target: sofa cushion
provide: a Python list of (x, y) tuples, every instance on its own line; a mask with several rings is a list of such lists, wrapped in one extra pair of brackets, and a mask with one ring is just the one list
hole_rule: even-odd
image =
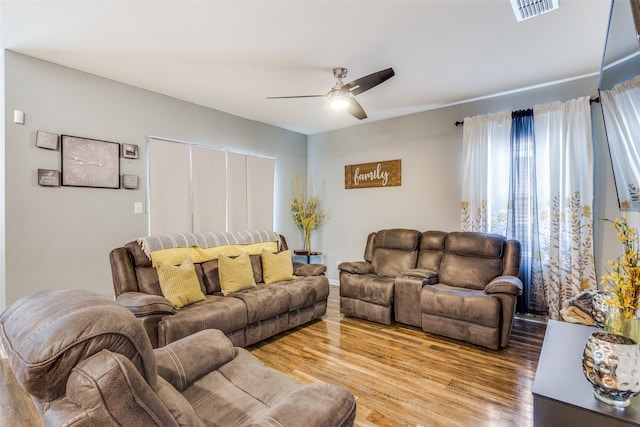
[(502, 257), (505, 240), (504, 236), (471, 232), (452, 232), (447, 235), (445, 246), (445, 252), (438, 272), (440, 282), (448, 285), (472, 289), (482, 290), (492, 280), (502, 274), (503, 261)]
[(184, 391), (183, 396), (189, 401), (200, 418), (206, 420), (215, 420), (218, 426), (232, 426), (249, 425), (251, 420), (288, 395), (301, 385), (294, 379), (279, 372), (267, 367), (247, 351), (243, 349), (237, 349), (236, 357), (216, 371), (210, 373), (195, 382), (193, 386)]
[(164, 297), (168, 299), (177, 309), (193, 303), (206, 299), (200, 288), (200, 284), (196, 275), (194, 265), (191, 258), (186, 258), (179, 267), (167, 264), (161, 264), (157, 267), (160, 286)]
[(248, 254), (246, 252), (236, 258), (232, 258), (222, 255), (219, 258), (219, 265), (220, 285), (224, 295), (255, 287), (256, 285), (251, 262)]
[(309, 277), (299, 278), (289, 281), (279, 282), (273, 286), (278, 286), (284, 289), (289, 295), (289, 307), (288, 311), (292, 311), (307, 307), (328, 297), (329, 290), (328, 281), (325, 276), (311, 276)]
[(442, 231), (425, 231), (421, 237), (417, 264), (417, 268), (431, 270), (438, 272), (442, 257), (445, 250), (445, 242), (447, 233)]
[(502, 258), (504, 243), (506, 239), (502, 235), (473, 232), (452, 232), (447, 235), (445, 244), (447, 253), (452, 253), (466, 256), (470, 256), (486, 258)]
[(232, 297), (214, 296), (208, 295), (205, 301), (198, 302), (183, 308), (173, 315), (165, 316), (158, 324), (158, 345), (162, 346), (197, 332), (204, 329), (219, 329), (227, 335), (235, 331), (244, 329), (247, 324), (247, 310), (245, 305), (242, 301)]
[(278, 253), (274, 253), (264, 249), (261, 256), (262, 260), (263, 280), (265, 284), (271, 284), (276, 282), (285, 281), (293, 279), (293, 264), (291, 254), (289, 250), (286, 250)]
[(418, 254), (417, 250), (410, 251), (382, 248), (376, 248), (373, 258), (372, 263), (375, 272), (378, 276), (389, 277), (397, 277), (407, 270), (415, 268)]
[(381, 230), (376, 233), (374, 243), (374, 248), (379, 248), (396, 249), (408, 251), (417, 250), (421, 234), (418, 230), (398, 229), (390, 229), (386, 230)]
[(289, 293), (282, 286), (272, 286), (260, 285), (251, 289), (233, 293), (232, 297), (242, 300), (245, 303), (247, 312), (247, 322), (249, 324), (268, 319), (275, 316), (288, 313), (289, 309)]
[(501, 305), (500, 300), (484, 293), (483, 291), (454, 287), (443, 284), (425, 286), (421, 292), (420, 301), (421, 312), (446, 318), (451, 318), (485, 326), (495, 328), (499, 327), (501, 319)]
[(371, 263), (377, 276), (394, 277), (401, 275), (404, 271), (416, 267), (419, 241), (421, 233), (416, 230), (399, 229), (380, 230), (375, 234), (373, 255)]
[(391, 277), (383, 277), (375, 275), (363, 275), (341, 274), (340, 279), (340, 293), (341, 297), (346, 297), (386, 307), (390, 307), (393, 305), (394, 285), (395, 278)]
[(208, 295), (216, 294), (221, 292), (219, 272), (219, 263), (217, 259), (215, 260), (208, 261), (201, 263), (205, 288)]

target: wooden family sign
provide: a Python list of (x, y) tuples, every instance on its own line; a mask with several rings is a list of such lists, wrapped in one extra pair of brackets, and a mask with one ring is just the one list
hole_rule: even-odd
[(345, 165), (345, 189), (381, 187), (401, 186), (401, 160), (395, 160), (367, 163), (363, 164), (349, 165)]

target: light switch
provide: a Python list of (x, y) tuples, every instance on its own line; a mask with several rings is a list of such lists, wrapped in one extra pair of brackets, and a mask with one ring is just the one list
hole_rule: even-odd
[(142, 203), (140, 202), (135, 202), (134, 205), (134, 213), (137, 214), (142, 214), (143, 212), (142, 207)]
[(14, 110), (14, 123), (19, 124), (24, 124), (25, 120), (25, 113), (22, 111), (18, 110)]

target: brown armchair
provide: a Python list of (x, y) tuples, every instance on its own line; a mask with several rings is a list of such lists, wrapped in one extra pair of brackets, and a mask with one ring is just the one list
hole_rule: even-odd
[(64, 289), (36, 293), (19, 300), (0, 315), (0, 338), (9, 358), (10, 365), (19, 383), (32, 397), (41, 415), (44, 426), (203, 426), (208, 425), (353, 426), (356, 408), (354, 396), (346, 390), (327, 384), (301, 384), (289, 377), (265, 366), (245, 349), (235, 347), (220, 330), (206, 329), (154, 351), (142, 325), (127, 309), (106, 297), (86, 290)]

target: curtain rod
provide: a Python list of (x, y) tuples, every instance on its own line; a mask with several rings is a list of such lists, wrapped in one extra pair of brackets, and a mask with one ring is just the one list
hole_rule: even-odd
[[(594, 103), (599, 103), (600, 101), (600, 97), (595, 97), (597, 98), (591, 98), (590, 100), (590, 104), (596, 102)], [(464, 121), (463, 120), (461, 121), (457, 121), (455, 122), (455, 126), (462, 126), (464, 125)], [(525, 110), (518, 110), (521, 111), (527, 111)]]

